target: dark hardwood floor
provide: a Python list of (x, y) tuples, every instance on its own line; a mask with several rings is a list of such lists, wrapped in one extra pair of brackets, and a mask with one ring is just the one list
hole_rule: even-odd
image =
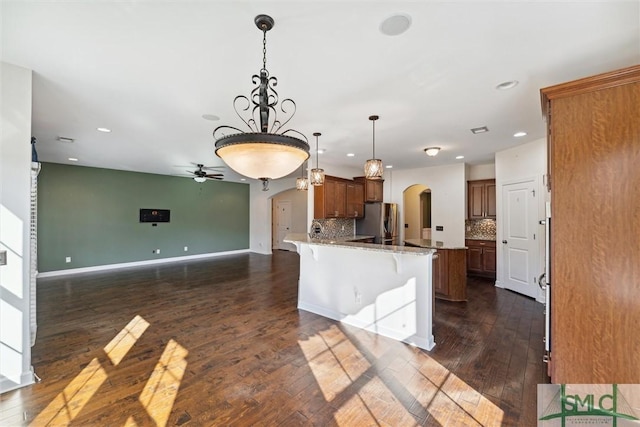
[(431, 353), (297, 309), (298, 254), (278, 251), (272, 255), (243, 254), (183, 263), (38, 280), (38, 335), (33, 351), (33, 365), (42, 382), (0, 396), (0, 425), (145, 426), (280, 425), (355, 426), (462, 425), (502, 426), (536, 425), (536, 384), (548, 381), (542, 361), (543, 306), (533, 300), (493, 286), (491, 280), (468, 279), (469, 303), (436, 302), (434, 331), (436, 346)]

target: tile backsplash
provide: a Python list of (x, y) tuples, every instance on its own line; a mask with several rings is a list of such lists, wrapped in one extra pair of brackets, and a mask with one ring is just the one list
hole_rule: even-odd
[(354, 236), (355, 232), (355, 223), (354, 219), (340, 218), (334, 219), (313, 219), (312, 232), (316, 224), (320, 225), (320, 232), (316, 234), (317, 237), (322, 238), (326, 238), (347, 237)]
[(481, 219), (479, 220), (465, 220), (465, 238), (472, 239), (496, 240), (496, 220), (492, 219)]

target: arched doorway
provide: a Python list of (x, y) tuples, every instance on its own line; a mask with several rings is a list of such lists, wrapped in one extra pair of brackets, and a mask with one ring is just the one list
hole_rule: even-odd
[(403, 193), (404, 217), (404, 239), (431, 239), (431, 188), (421, 184), (416, 184), (406, 188)]

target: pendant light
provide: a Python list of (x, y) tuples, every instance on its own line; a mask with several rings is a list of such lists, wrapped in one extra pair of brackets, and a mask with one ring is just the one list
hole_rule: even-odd
[(311, 170), (311, 185), (318, 186), (323, 185), (324, 181), (324, 170), (319, 168), (318, 161), (318, 137), (322, 134), (318, 132), (312, 133), (316, 138), (316, 168)]
[[(283, 99), (278, 108), (279, 95), (273, 89), (278, 83), (277, 78), (269, 75), (266, 65), (266, 34), (274, 25), (274, 19), (267, 15), (257, 15), (253, 22), (263, 34), (263, 63), (259, 73), (252, 76), (252, 81), (255, 85), (249, 97), (242, 95), (236, 96), (233, 102), (234, 110), (248, 128), (246, 132), (235, 127), (225, 125), (217, 127), (213, 133), (215, 140), (215, 153), (232, 169), (242, 175), (263, 181), (263, 187), (268, 188), (268, 180), (283, 177), (295, 171), (309, 156), (309, 145), (305, 136), (296, 130), (284, 127), (296, 112), (296, 104), (291, 98)], [(283, 118), (276, 117), (278, 110), (284, 114)], [(293, 133), (296, 137), (289, 135)]]
[(366, 179), (373, 180), (378, 180), (382, 179), (383, 173), (383, 169), (382, 160), (375, 158), (375, 121), (379, 119), (379, 116), (373, 115), (368, 118), (372, 121), (373, 129), (373, 155), (371, 159), (367, 160), (364, 166), (364, 171)]
[(305, 162), (301, 167), (301, 176), (296, 179), (296, 189), (299, 191), (304, 191), (308, 190), (309, 185), (309, 181), (307, 177), (305, 176), (304, 172), (304, 168)]

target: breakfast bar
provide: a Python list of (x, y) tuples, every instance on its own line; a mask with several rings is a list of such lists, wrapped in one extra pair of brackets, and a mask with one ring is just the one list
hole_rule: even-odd
[(429, 248), (385, 245), (352, 241), (348, 238), (328, 239), (312, 238), (305, 234), (288, 234), (284, 241), (295, 245), (300, 256), (300, 267), (298, 308), (416, 346), (430, 351), (435, 345), (432, 329), (433, 310), (432, 259), (435, 249)]

